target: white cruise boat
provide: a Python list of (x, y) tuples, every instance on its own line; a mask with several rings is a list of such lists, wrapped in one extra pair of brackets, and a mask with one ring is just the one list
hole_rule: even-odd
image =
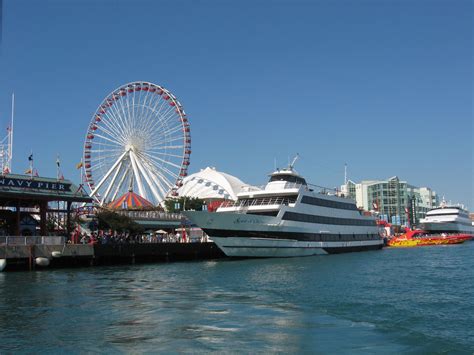
[(431, 233), (460, 233), (469, 234), (474, 236), (474, 228), (470, 219), (468, 211), (458, 206), (449, 206), (443, 201), (440, 207), (432, 209), (426, 213), (425, 218), (420, 220), (420, 228)]
[(242, 192), (237, 195), (237, 201), (223, 204), (214, 213), (202, 211), (184, 211), (184, 215), (199, 227), (204, 230), (227, 256), (236, 257), (290, 257), (380, 249), (383, 245), (375, 219), (369, 216), (364, 216), (357, 208), (353, 200), (321, 192), (315, 192), (309, 188), (304, 178), (297, 174), (291, 165), (288, 169), (278, 170), (270, 175), (270, 179), (264, 189), (258, 191)]

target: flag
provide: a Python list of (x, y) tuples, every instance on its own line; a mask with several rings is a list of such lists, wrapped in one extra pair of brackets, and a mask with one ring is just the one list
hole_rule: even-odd
[(39, 176), (38, 171), (37, 169), (34, 169), (34, 176), (37, 177)]
[(83, 162), (82, 161), (77, 164), (76, 165), (76, 169), (80, 169), (83, 165)]
[(3, 171), (4, 174), (9, 174), (10, 172), (10, 171), (9, 167), (5, 167)]
[(27, 169), (25, 172), (25, 174), (31, 174), (32, 172), (32, 170), (31, 169)]
[(64, 180), (64, 176), (62, 173), (59, 177), (59, 180)]

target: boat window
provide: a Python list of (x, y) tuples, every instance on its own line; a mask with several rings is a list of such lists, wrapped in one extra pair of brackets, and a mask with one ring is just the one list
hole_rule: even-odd
[(306, 185), (306, 183), (305, 179), (300, 177), (288, 174), (277, 174), (279, 175), (275, 175), (271, 176), (270, 181), (270, 182), (279, 181), (283, 181), (300, 184), (305, 185)]
[(346, 202), (342, 202), (324, 199), (308, 196), (303, 196), (301, 203), (320, 206), (325, 207), (340, 209), (352, 210), (356, 210), (357, 208), (355, 204), (355, 203)]
[(376, 226), (375, 220), (369, 219), (362, 219), (342, 218), (323, 216), (312, 215), (292, 212), (286, 212), (283, 216), (283, 220), (290, 220), (303, 222), (310, 223), (327, 224), (336, 225), (342, 225), (365, 226)]

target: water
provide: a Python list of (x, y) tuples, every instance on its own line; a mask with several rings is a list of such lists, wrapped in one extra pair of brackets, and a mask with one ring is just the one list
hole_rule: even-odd
[(26, 272), (0, 273), (0, 352), (135, 352), (249, 352), (376, 353), (474, 353), (474, 241), (462, 245), (405, 249), (385, 249), (381, 251), (289, 259), (229, 260)]

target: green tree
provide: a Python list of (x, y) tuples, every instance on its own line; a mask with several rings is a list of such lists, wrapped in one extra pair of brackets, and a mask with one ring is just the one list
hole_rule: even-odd
[(138, 234), (143, 233), (144, 228), (127, 216), (121, 215), (111, 211), (103, 211), (98, 213), (97, 212), (98, 225), (98, 229), (111, 229), (118, 232), (128, 232), (132, 234)]
[(167, 211), (171, 213), (175, 213), (180, 212), (184, 210), (202, 210), (202, 206), (205, 204), (204, 200), (198, 198), (182, 197), (176, 198), (170, 198), (165, 201), (165, 206)]

